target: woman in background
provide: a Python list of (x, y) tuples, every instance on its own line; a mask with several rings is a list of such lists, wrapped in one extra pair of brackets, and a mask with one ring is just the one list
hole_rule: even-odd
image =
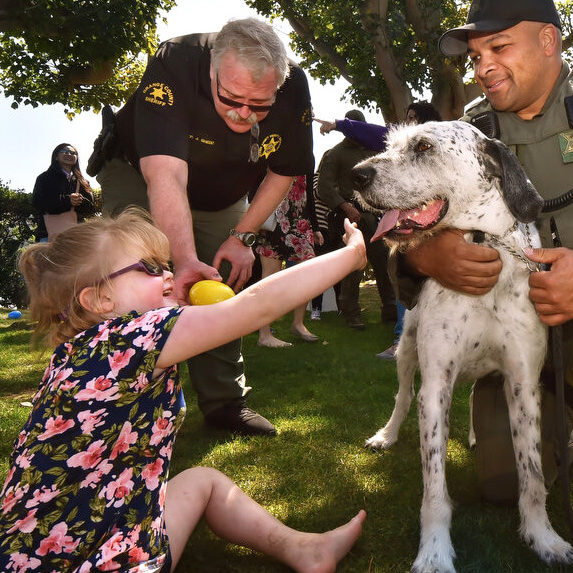
[(68, 143), (60, 143), (52, 152), (50, 167), (37, 177), (32, 196), (32, 201), (38, 215), (37, 241), (42, 242), (52, 238), (58, 233), (91, 216), (95, 213), (94, 200), (90, 185), (81, 172), (77, 149)]
[[(261, 235), (262, 239), (255, 249), (260, 259), (263, 278), (281, 270), (284, 260), (287, 267), (315, 257), (314, 246), (315, 239), (320, 245), (324, 240), (319, 230), (314, 211), (314, 199), (312, 191), (312, 175), (304, 176), (296, 177), (286, 197), (275, 211), (276, 221), (276, 227), (271, 231), (264, 231)], [(303, 303), (293, 311), (293, 321), (291, 325), (291, 333), (307, 342), (316, 342), (320, 339), (308, 330), (304, 324), (304, 319), (307, 303)], [(291, 343), (279, 339), (274, 336), (270, 323), (259, 329), (258, 345), (273, 348), (291, 347)]]

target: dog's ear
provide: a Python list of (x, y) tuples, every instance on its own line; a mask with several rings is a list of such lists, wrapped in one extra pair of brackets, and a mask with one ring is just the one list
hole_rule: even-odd
[(500, 178), (503, 195), (508, 208), (519, 222), (533, 222), (540, 216), (544, 201), (528, 178), (516, 157), (505, 144), (496, 139), (489, 139), (485, 141), (486, 152), (494, 161), (493, 169), (494, 175)]

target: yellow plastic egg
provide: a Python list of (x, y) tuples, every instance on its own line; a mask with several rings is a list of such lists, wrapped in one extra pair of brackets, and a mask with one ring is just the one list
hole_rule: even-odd
[(194, 284), (189, 291), (189, 300), (192, 305), (207, 305), (221, 302), (230, 298), (236, 293), (226, 284), (213, 280), (202, 280)]

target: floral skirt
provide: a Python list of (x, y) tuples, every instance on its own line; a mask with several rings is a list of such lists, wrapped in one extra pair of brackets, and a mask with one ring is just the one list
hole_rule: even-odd
[(259, 240), (255, 250), (260, 256), (294, 262), (300, 262), (315, 257), (313, 231), (309, 219), (305, 216), (306, 198), (306, 185), (304, 176), (299, 176), (295, 180), (287, 195), (276, 210), (277, 225), (273, 231), (264, 231), (259, 234)]

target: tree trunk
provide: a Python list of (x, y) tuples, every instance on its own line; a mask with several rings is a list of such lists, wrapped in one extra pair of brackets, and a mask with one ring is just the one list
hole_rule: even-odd
[(363, 26), (366, 32), (374, 37), (375, 57), (377, 65), (385, 80), (390, 96), (390, 104), (387, 109), (382, 108), (386, 122), (395, 122), (405, 118), (407, 107), (413, 101), (410, 90), (399, 72), (399, 67), (393, 55), (386, 27), (386, 21), (388, 5), (388, 0), (366, 0), (361, 14)]

